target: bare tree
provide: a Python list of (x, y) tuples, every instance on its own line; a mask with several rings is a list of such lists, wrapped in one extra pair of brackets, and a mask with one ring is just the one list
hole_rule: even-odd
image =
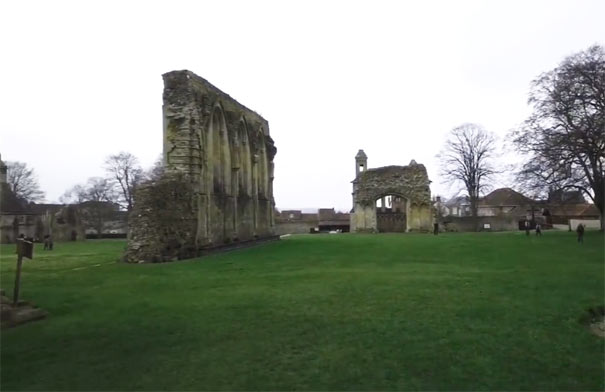
[(595, 203), (601, 214), (601, 230), (605, 223), (604, 211), (605, 201), (605, 50), (602, 46), (594, 45), (587, 50), (568, 57), (556, 68), (541, 75), (532, 82), (528, 103), (533, 106), (533, 112), (520, 129), (513, 132), (513, 142), (519, 151), (527, 155), (528, 159), (519, 173), (518, 178), (526, 188), (543, 192), (559, 189), (579, 189)]
[(86, 194), (84, 186), (80, 185), (76, 185), (66, 191), (65, 191), (63, 195), (59, 197), (59, 201), (63, 204), (78, 204), (86, 201)]
[(164, 166), (163, 157), (161, 154), (156, 160), (153, 165), (145, 174), (146, 181), (147, 180), (154, 181), (160, 178), (161, 178), (164, 173)]
[(143, 179), (143, 171), (138, 162), (138, 159), (130, 153), (126, 152), (121, 152), (117, 154), (108, 156), (105, 161), (105, 168), (108, 173), (115, 182), (120, 194), (119, 200), (122, 207), (131, 212), (133, 205), (134, 199), (133, 195), (135, 186)]
[(479, 197), (488, 186), (487, 181), (499, 172), (493, 167), (492, 160), (495, 155), (495, 136), (476, 124), (466, 123), (452, 130), (442, 151), (438, 156), (442, 161), (441, 175), (447, 183), (462, 183), (468, 194), (472, 216), (476, 218)]
[(84, 223), (88, 226), (94, 228), (99, 235), (103, 232), (106, 222), (114, 217), (115, 213), (119, 208), (117, 201), (119, 197), (111, 180), (99, 177), (93, 177), (88, 179), (86, 185), (77, 185), (64, 193), (60, 200), (64, 203), (77, 203), (81, 210)]
[(28, 202), (39, 202), (44, 200), (45, 196), (44, 192), (40, 190), (38, 181), (33, 169), (28, 168), (26, 164), (18, 161), (11, 162), (7, 162), (7, 181), (15, 195), (19, 198)]

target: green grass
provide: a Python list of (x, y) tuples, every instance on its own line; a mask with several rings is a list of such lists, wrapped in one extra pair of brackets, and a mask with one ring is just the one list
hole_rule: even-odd
[[(578, 320), (589, 307), (604, 303), (604, 235), (588, 231), (583, 245), (578, 244), (573, 233), (547, 233), (539, 238), (518, 233), (423, 235), (336, 235), (296, 236), (258, 247), (214, 255), (192, 261), (151, 265), (128, 265), (116, 262), (125, 244), (120, 241), (89, 241), (85, 243), (58, 243), (54, 252), (45, 252), (37, 245), (34, 260), (23, 263), (22, 296), (50, 312), (50, 318), (1, 332), (1, 390), (458, 390), (604, 390), (604, 340), (593, 335)], [(8, 294), (12, 293), (15, 263), (14, 246), (1, 246), (1, 284)]]

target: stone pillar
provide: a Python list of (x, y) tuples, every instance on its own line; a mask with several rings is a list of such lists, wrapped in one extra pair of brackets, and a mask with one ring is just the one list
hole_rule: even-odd
[(273, 193), (274, 171), (274, 162), (270, 161), (268, 164), (269, 173), (268, 194), (270, 198), (269, 219), (269, 223), (271, 234), (275, 234), (274, 229), (275, 223), (274, 219), (275, 201)]
[(253, 216), (253, 235), (256, 236), (258, 235), (258, 223), (259, 201), (259, 195), (258, 191), (259, 185), (259, 157), (257, 153), (252, 156), (252, 192)]
[(232, 230), (231, 239), (238, 239), (238, 224), (239, 220), (238, 213), (238, 204), (239, 184), (239, 171), (240, 171), (239, 167), (233, 169), (231, 178), (232, 182), (232, 187), (231, 185), (232, 193), (232, 200), (231, 207), (233, 211), (232, 218)]

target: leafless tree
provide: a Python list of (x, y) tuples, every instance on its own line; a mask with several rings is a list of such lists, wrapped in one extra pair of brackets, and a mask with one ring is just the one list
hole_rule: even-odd
[(549, 190), (572, 188), (580, 190), (594, 202), (601, 214), (601, 229), (604, 224), (605, 182), (605, 49), (601, 46), (595, 45), (584, 51), (568, 57), (556, 68), (542, 74), (532, 82), (528, 103), (533, 106), (533, 112), (520, 129), (513, 131), (513, 142), (519, 151), (527, 155), (528, 159), (519, 173), (518, 178), (526, 188), (545, 192)]
[(487, 181), (493, 178), (498, 172), (492, 164), (496, 149), (495, 136), (476, 124), (467, 123), (453, 129), (452, 130), (442, 151), (438, 156), (441, 160), (441, 174), (446, 182), (451, 184), (462, 183), (468, 194), (472, 216), (476, 218), (479, 197), (489, 185)]
[(119, 196), (116, 192), (115, 187), (111, 180), (99, 177), (90, 177), (84, 185), (79, 184), (68, 190), (64, 194), (61, 198), (61, 201), (66, 204), (72, 204), (82, 203), (87, 201), (104, 202), (108, 202), (116, 204)]
[(83, 220), (86, 225), (95, 229), (100, 234), (103, 232), (106, 222), (112, 219), (119, 207), (117, 202), (119, 197), (111, 180), (99, 177), (93, 177), (88, 179), (86, 185), (77, 185), (65, 192), (61, 199), (62, 203), (77, 203), (81, 211)]
[(158, 179), (161, 178), (164, 173), (164, 168), (163, 157), (161, 154), (156, 160), (151, 168), (146, 172), (145, 176), (147, 180), (153, 181)]
[(63, 204), (78, 204), (86, 201), (86, 194), (84, 186), (80, 185), (75, 185), (75, 186), (65, 191), (63, 195), (59, 197), (59, 201)]
[(18, 161), (11, 162), (7, 162), (7, 181), (15, 195), (19, 198), (28, 202), (39, 202), (44, 200), (45, 196), (44, 192), (40, 190), (38, 181), (33, 169), (28, 168), (26, 164)]
[(120, 196), (119, 201), (122, 207), (131, 212), (134, 202), (134, 189), (140, 182), (143, 178), (143, 171), (138, 162), (138, 159), (130, 153), (126, 152), (121, 152), (117, 154), (108, 156), (105, 161), (105, 169), (115, 183), (119, 191)]

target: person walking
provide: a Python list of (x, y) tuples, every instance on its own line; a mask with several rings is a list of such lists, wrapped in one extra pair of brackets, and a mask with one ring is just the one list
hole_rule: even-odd
[(530, 234), (530, 224), (529, 220), (526, 219), (524, 225), (525, 223), (525, 227), (526, 235), (529, 236)]
[(579, 243), (583, 243), (584, 227), (585, 226), (581, 223), (579, 223), (576, 229), (577, 234), (578, 236), (577, 240)]
[(536, 234), (537, 236), (541, 236), (542, 234), (541, 230), (541, 226), (538, 222), (536, 225), (535, 231), (536, 229)]

